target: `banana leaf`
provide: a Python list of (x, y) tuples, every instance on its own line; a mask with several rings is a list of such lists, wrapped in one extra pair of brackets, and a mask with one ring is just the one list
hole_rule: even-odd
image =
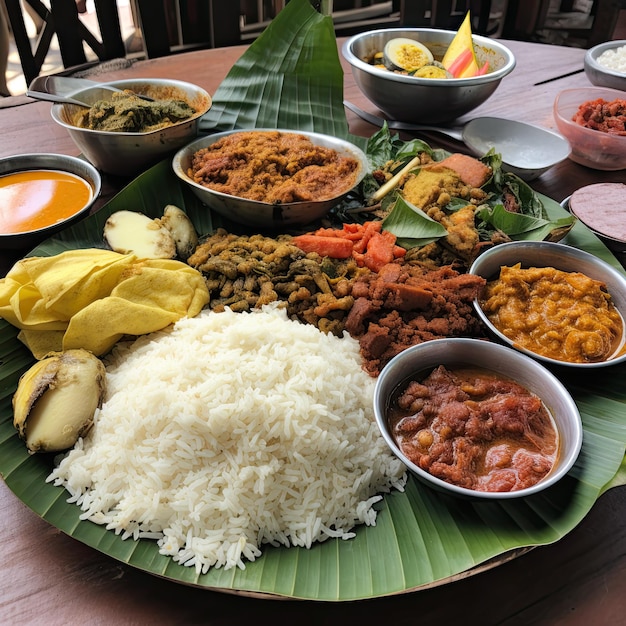
[[(156, 542), (125, 540), (93, 522), (79, 520), (80, 508), (68, 503), (66, 490), (44, 482), (54, 464), (51, 455), (29, 455), (12, 425), (11, 399), (21, 373), (32, 364), (33, 358), (17, 339), (17, 330), (0, 319), (0, 472), (11, 490), (37, 514), (62, 531), (101, 552), (144, 571), (181, 583), (216, 590), (327, 601), (342, 601), (377, 597), (425, 588), (452, 580), (463, 572), (479, 571), (510, 559), (520, 549), (555, 542), (572, 530), (584, 517), (621, 469), (626, 447), (626, 394), (622, 385), (626, 367), (617, 366), (580, 375), (566, 369), (556, 372), (573, 394), (583, 418), (584, 438), (582, 453), (568, 477), (543, 494), (517, 501), (485, 502), (456, 499), (437, 493), (411, 477), (404, 492), (389, 493), (379, 505), (376, 526), (357, 528), (354, 540), (329, 540), (308, 550), (300, 548), (265, 548), (263, 556), (242, 570), (212, 570), (202, 575), (159, 554)], [(175, 204), (187, 211), (199, 232), (210, 233), (217, 224), (210, 212), (174, 175), (167, 160), (137, 178), (97, 213), (41, 244), (31, 254), (52, 255), (72, 248), (101, 246), (103, 224), (112, 212), (131, 207), (153, 217), (159, 216), (166, 204)], [(580, 223), (568, 234), (568, 243), (586, 249), (618, 266), (609, 251)], [(556, 202), (541, 196), (552, 218), (562, 216), (564, 211)]]
[[(239, 128), (277, 128), (319, 132), (347, 139), (349, 134), (343, 103), (343, 71), (340, 63), (332, 19), (315, 11), (308, 0), (291, 0), (266, 29), (251, 45), (231, 69), (213, 96), (213, 106), (201, 120), (200, 130), (204, 132), (224, 131)], [(364, 147), (366, 139), (349, 136), (352, 141)]]
[[(17, 330), (0, 319), (0, 473), (16, 496), (51, 525), (106, 555), (144, 571), (176, 582), (208, 589), (260, 596), (336, 601), (372, 598), (432, 587), (504, 562), (527, 548), (559, 541), (585, 517), (603, 491), (626, 480), (626, 469), (622, 466), (626, 444), (626, 392), (622, 389), (626, 366), (615, 366), (581, 374), (563, 367), (556, 372), (571, 392), (582, 414), (585, 439), (580, 457), (566, 479), (541, 494), (528, 499), (484, 502), (445, 497), (410, 477), (405, 491), (388, 494), (378, 505), (377, 525), (357, 527), (354, 540), (329, 540), (310, 549), (264, 547), (263, 556), (243, 569), (213, 569), (202, 575), (159, 554), (156, 542), (126, 540), (91, 522), (80, 520), (80, 509), (66, 501), (66, 491), (45, 482), (54, 462), (50, 455), (28, 455), (12, 424), (11, 399), (20, 376), (33, 362), (32, 356), (17, 339)], [(216, 104), (204, 121), (204, 130), (252, 127), (300, 128), (347, 137), (347, 124), (342, 105), (342, 77), (330, 18), (318, 15), (306, 0), (291, 0), (264, 34), (238, 62), (215, 95)], [(174, 175), (167, 160), (141, 175), (97, 213), (41, 244), (31, 254), (50, 255), (74, 248), (102, 246), (102, 228), (107, 217), (114, 211), (131, 208), (157, 218), (168, 203), (184, 208), (200, 233), (209, 233), (220, 223)], [(576, 224), (565, 241), (599, 256), (616, 267), (621, 267), (605, 246), (581, 224)], [(541, 196), (551, 219), (568, 215), (556, 202)]]

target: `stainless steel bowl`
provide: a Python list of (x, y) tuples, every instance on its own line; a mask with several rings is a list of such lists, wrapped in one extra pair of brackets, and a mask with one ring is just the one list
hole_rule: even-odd
[[(608, 202), (594, 203), (585, 211), (577, 211), (572, 209), (570, 202), (572, 196), (568, 196), (560, 203), (562, 207), (576, 217), (604, 243), (622, 263), (626, 258), (626, 238), (621, 238), (615, 237), (616, 233), (611, 231), (610, 227), (605, 224), (607, 215), (619, 211), (621, 221), (626, 217), (626, 202), (616, 201)], [(599, 188), (606, 185), (617, 188), (622, 190), (621, 195), (626, 194), (626, 183), (594, 183), (580, 189), (593, 193), (597, 187)]]
[(597, 45), (587, 50), (585, 54), (583, 63), (585, 72), (587, 77), (592, 84), (601, 87), (606, 87), (615, 89), (626, 90), (626, 71), (619, 71), (606, 67), (598, 62), (598, 58), (605, 52), (611, 50), (615, 50), (626, 46), (626, 40), (616, 40), (605, 42)]
[[(189, 185), (194, 194), (204, 203), (216, 212), (229, 220), (248, 226), (267, 229), (279, 229), (284, 226), (308, 224), (324, 216), (346, 193), (327, 200), (272, 204), (234, 196), (210, 189), (193, 181), (187, 173), (191, 165), (193, 154), (202, 148), (206, 148), (225, 136), (244, 131), (240, 129), (214, 134), (197, 140), (178, 151), (173, 160), (173, 170), (182, 181)], [(355, 185), (361, 181), (367, 172), (369, 167), (366, 155), (358, 147), (347, 141), (331, 136), (313, 132), (278, 129), (250, 129), (254, 132), (264, 132), (278, 130), (285, 133), (296, 133), (308, 137), (314, 144), (333, 149), (344, 155), (357, 159), (360, 165)]]
[[(393, 452), (419, 480), (440, 491), (458, 496), (491, 500), (518, 498), (535, 494), (553, 485), (564, 477), (576, 461), (581, 448), (583, 435), (581, 419), (576, 405), (568, 391), (558, 379), (540, 363), (507, 347), (484, 340), (464, 338), (448, 338), (429, 341), (408, 348), (392, 359), (383, 369), (377, 380), (374, 393), (374, 410), (377, 423), (382, 435)], [(387, 412), (393, 397), (399, 387), (405, 385), (412, 377), (426, 373), (439, 365), (450, 366), (470, 366), (504, 374), (540, 398), (553, 417), (560, 438), (560, 452), (555, 466), (543, 480), (531, 487), (517, 491), (503, 492), (482, 492), (457, 486), (435, 477), (412, 462), (403, 454), (392, 436), (387, 418)]]
[[(189, 102), (198, 112), (191, 118), (165, 128), (144, 133), (103, 131), (80, 128), (71, 123), (73, 118), (82, 108), (71, 104), (53, 104), (51, 111), (53, 120), (66, 129), (83, 155), (100, 170), (108, 174), (130, 177), (135, 175), (144, 169), (171, 154), (197, 136), (200, 119), (209, 109), (212, 103), (210, 95), (203, 89), (195, 85), (181, 81), (166, 79), (126, 79), (103, 84), (123, 89), (130, 89), (140, 94), (158, 98), (159, 96), (168, 98), (179, 97)], [(91, 105), (104, 96), (110, 99), (110, 92), (106, 92), (97, 86), (76, 91), (72, 96)]]
[(374, 53), (383, 49), (386, 42), (395, 37), (408, 37), (418, 40), (431, 50), (436, 59), (441, 59), (456, 33), (452, 31), (426, 28), (396, 28), (374, 30), (353, 36), (344, 45), (342, 51), (344, 57), (351, 66), (356, 83), (365, 95), (390, 118), (407, 122), (427, 124), (449, 122), (471, 111), (487, 100), (494, 92), (503, 78), (515, 68), (515, 59), (513, 53), (499, 42), (477, 35), (473, 36), (479, 66), (486, 61), (490, 63), (491, 71), (482, 76), (454, 79), (440, 79), (418, 78), (378, 69), (364, 60), (370, 58)]
[[(40, 242), (77, 221), (86, 215), (101, 191), (101, 178), (97, 169), (87, 161), (76, 157), (59, 154), (36, 153), (11, 156), (0, 159), (0, 176), (17, 172), (32, 170), (53, 170), (65, 172), (76, 175), (88, 183), (92, 190), (92, 196), (89, 202), (70, 217), (47, 227), (31, 231), (19, 233), (0, 233), (0, 248), (4, 250), (28, 250), (33, 248)], [(10, 207), (4, 206), (5, 211)]]
[[(512, 266), (520, 262), (522, 267), (550, 267), (567, 272), (580, 272), (591, 278), (605, 283), (614, 305), (626, 321), (626, 275), (594, 255), (565, 244), (540, 241), (521, 241), (500, 244), (484, 252), (474, 261), (469, 272), (483, 277), (488, 280), (494, 280), (498, 275), (502, 266)], [(603, 361), (586, 363), (576, 363), (558, 360), (537, 354), (518, 345), (497, 329), (488, 318), (482, 309), (479, 299), (475, 299), (474, 306), (477, 314), (493, 335), (500, 341), (547, 364), (585, 369), (603, 367), (626, 362), (626, 354), (617, 355)]]

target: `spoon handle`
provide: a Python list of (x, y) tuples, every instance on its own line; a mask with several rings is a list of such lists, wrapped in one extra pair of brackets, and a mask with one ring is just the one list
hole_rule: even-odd
[[(97, 88), (102, 92), (102, 97), (106, 97), (112, 92), (120, 92), (124, 90), (108, 84), (97, 82), (90, 80), (71, 77), (57, 76), (37, 76), (30, 84), (26, 95), (41, 100), (74, 104), (82, 106), (89, 106), (77, 100), (72, 96), (82, 90), (90, 88)], [(137, 94), (138, 97), (147, 101), (155, 101), (151, 97), (141, 94)]]
[(85, 103), (66, 96), (61, 97), (57, 95), (44, 92), (34, 91), (29, 89), (25, 92), (27, 96), (35, 99), (40, 100), (48, 101), (56, 103), (73, 104), (79, 106), (89, 108), (91, 105)]
[(364, 120), (381, 128), (386, 121), (389, 128), (393, 130), (418, 131), (427, 131), (440, 133), (450, 137), (456, 140), (463, 141), (462, 128), (447, 128), (429, 125), (414, 124), (393, 120), (387, 120), (383, 118), (365, 111), (353, 103), (344, 99), (343, 105)]

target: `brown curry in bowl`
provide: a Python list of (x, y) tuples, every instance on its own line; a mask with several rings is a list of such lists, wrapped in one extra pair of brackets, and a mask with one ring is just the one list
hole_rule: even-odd
[(486, 492), (509, 492), (529, 488), (541, 481), (549, 474), (557, 461), (559, 450), (558, 430), (550, 413), (540, 398), (515, 381), (485, 369), (473, 367), (448, 367), (440, 365), (424, 377), (416, 376), (400, 388), (388, 407), (387, 418), (393, 438), (404, 455), (416, 465), (435, 477), (462, 488)]

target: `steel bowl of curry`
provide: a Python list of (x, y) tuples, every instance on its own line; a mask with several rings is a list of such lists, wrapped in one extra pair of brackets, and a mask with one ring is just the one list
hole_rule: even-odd
[(97, 169), (86, 160), (68, 155), (40, 153), (16, 155), (0, 159), (0, 245), (1, 249), (24, 250), (31, 249), (48, 237), (85, 216), (101, 192), (101, 178)]
[(498, 245), (480, 255), (470, 268), (470, 273), (483, 277), (487, 282), (480, 295), (474, 301), (475, 310), (492, 335), (498, 340), (547, 364), (580, 368), (598, 368), (626, 362), (625, 328), (626, 308), (626, 273), (591, 254), (562, 243), (520, 241)]
[[(128, 79), (110, 82), (77, 91), (70, 96), (90, 106), (84, 107), (74, 104), (53, 104), (51, 111), (53, 120), (68, 131), (69, 135), (85, 157), (100, 170), (108, 174), (131, 177), (153, 164), (170, 155), (194, 139), (198, 134), (200, 118), (208, 111), (212, 104), (211, 96), (203, 89), (193, 84), (176, 80), (156, 79)], [(108, 87), (120, 89), (118, 93), (111, 92)]]
[(174, 172), (200, 200), (221, 216), (235, 223), (262, 229), (279, 229), (286, 226), (309, 224), (322, 217), (352, 189), (360, 183), (368, 170), (368, 159), (361, 149), (347, 141), (331, 136), (313, 132), (276, 129), (252, 129), (228, 131), (198, 139), (180, 150), (173, 159)]
[(374, 395), (374, 409), (378, 426), (389, 447), (417, 479), (439, 491), (461, 497), (491, 500), (527, 497), (548, 488), (565, 477), (577, 460), (582, 444), (583, 433), (580, 414), (572, 397), (558, 378), (537, 361), (505, 346), (487, 340), (466, 338), (448, 338), (424, 342), (413, 346), (400, 353), (385, 366), (377, 380)]

